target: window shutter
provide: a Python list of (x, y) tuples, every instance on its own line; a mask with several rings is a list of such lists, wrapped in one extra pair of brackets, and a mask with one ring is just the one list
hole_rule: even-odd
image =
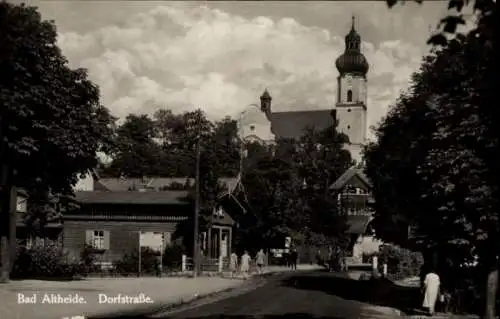
[(104, 235), (104, 248), (105, 250), (109, 250), (110, 248), (110, 232), (109, 230), (105, 230), (103, 231)]
[(93, 246), (92, 240), (93, 238), (93, 230), (86, 230), (85, 244), (88, 245)]

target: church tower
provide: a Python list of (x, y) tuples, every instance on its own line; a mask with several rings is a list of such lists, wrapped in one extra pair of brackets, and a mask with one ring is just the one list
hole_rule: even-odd
[(351, 29), (345, 38), (345, 50), (343, 54), (336, 59), (336, 67), (339, 73), (337, 80), (337, 93), (336, 112), (338, 124), (338, 130), (349, 137), (349, 143), (346, 147), (351, 153), (352, 158), (359, 164), (361, 161), (361, 151), (366, 141), (367, 129), (367, 79), (366, 77), (369, 67), (367, 60), (361, 52), (361, 38), (355, 28), (355, 19), (353, 16)]

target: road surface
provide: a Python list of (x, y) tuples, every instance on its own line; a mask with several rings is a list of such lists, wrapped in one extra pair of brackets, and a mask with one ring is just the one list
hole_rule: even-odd
[[(386, 308), (396, 301), (389, 288), (382, 288), (377, 284), (352, 280), (337, 274), (317, 272), (297, 272), (297, 273), (277, 276), (259, 284), (258, 288), (249, 289), (220, 296), (215, 299), (201, 301), (173, 311), (140, 317), (136, 315), (133, 318), (169, 318), (174, 319), (197, 318), (205, 319), (212, 318), (283, 318), (292, 316), (301, 318), (332, 319), (353, 319), (400, 318), (398, 312), (391, 308)], [(132, 318), (130, 317), (108, 317), (109, 318), (116, 319)], [(402, 296), (401, 292), (396, 292), (398, 298)], [(385, 302), (383, 298), (393, 298)]]

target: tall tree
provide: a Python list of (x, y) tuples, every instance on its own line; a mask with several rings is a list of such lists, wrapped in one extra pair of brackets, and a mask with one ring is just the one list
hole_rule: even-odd
[(291, 236), (296, 244), (322, 245), (345, 244), (346, 217), (339, 209), (337, 201), (329, 190), (331, 184), (353, 164), (350, 153), (342, 148), (347, 141), (346, 135), (337, 133), (335, 126), (322, 131), (307, 129), (299, 140), (289, 139), (283, 139), (278, 141), (273, 149), (250, 145), (248, 158), (243, 181), (245, 187), (248, 192), (251, 210), (257, 216), (258, 222), (245, 229), (246, 235), (261, 247), (281, 247), (285, 236)]
[(301, 203), (303, 214), (308, 216), (308, 237), (311, 245), (335, 245), (343, 246), (346, 242), (345, 234), (347, 223), (346, 215), (340, 209), (336, 198), (328, 188), (353, 164), (350, 153), (342, 147), (348, 142), (347, 136), (336, 131), (336, 125), (323, 130), (319, 131), (312, 128), (307, 129), (302, 137), (298, 142), (298, 151), (295, 155), (295, 161), (299, 170), (299, 175), (302, 182)]
[(256, 144), (252, 146), (253, 151), (245, 162), (244, 174), (242, 182), (247, 192), (251, 215), (256, 216), (256, 219), (251, 218), (243, 220), (240, 226), (241, 245), (246, 249), (272, 248), (281, 247), (286, 236), (292, 235), (298, 236), (303, 215), (298, 212), (295, 202), (299, 196), (300, 182), (293, 159), (294, 141), (278, 140), (273, 151), (262, 146), (258, 152)]
[[(366, 155), (367, 161), (367, 172), (374, 185), (378, 225), (396, 224), (402, 220), (416, 225), (424, 245), (435, 249), (442, 258), (449, 258), (457, 266), (477, 255), (480, 259), (480, 265), (489, 272), (486, 313), (488, 318), (493, 318), (496, 292), (499, 248), (498, 193), (498, 136), (494, 136), (490, 108), (488, 75), (493, 56), (479, 27), (466, 35), (458, 34), (453, 40), (439, 43), (443, 47), (427, 57), (421, 69), (413, 78), (413, 85), (409, 93), (402, 97), (378, 129), (378, 141), (368, 147)], [(391, 233), (376, 225), (377, 233), (389, 240), (397, 241), (405, 238), (399, 234)], [(434, 41), (444, 38), (440, 35), (430, 39)], [(449, 33), (455, 29), (444, 28)]]
[(117, 130), (115, 147), (112, 151), (113, 160), (111, 164), (105, 171), (118, 177), (119, 176), (141, 178), (145, 176), (157, 175), (158, 167), (161, 162), (162, 156), (161, 148), (158, 141), (156, 140), (157, 132), (154, 121), (147, 115), (139, 115), (129, 114), (126, 118), (123, 124)]
[[(475, 162), (473, 171), (486, 181), (488, 190), (483, 192), (492, 196), (488, 196), (489, 212), (486, 219), (493, 225), (493, 230), (483, 233), (482, 237), (488, 242), (495, 242), (500, 224), (498, 201), (499, 195), (498, 190), (500, 171), (500, 149), (498, 144), (499, 138), (497, 124), (500, 119), (494, 102), (498, 99), (496, 84), (497, 71), (497, 63), (496, 54), (493, 53), (498, 44), (498, 38), (495, 31), (499, 15), (499, 4), (494, 0), (448, 0), (448, 7), (452, 11), (440, 21), (440, 31), (431, 37), (428, 43), (441, 47), (456, 48), (456, 41), (461, 42), (466, 38), (467, 45), (457, 49), (466, 51), (466, 69), (473, 72), (463, 72), (462, 76), (471, 78), (459, 77), (468, 88), (472, 85), (474, 90), (468, 99), (469, 103), (459, 102), (453, 106), (466, 109), (471, 103), (477, 107), (472, 110), (476, 120), (469, 119), (475, 128), (480, 121), (481, 135), (475, 135), (472, 139), (470, 133), (461, 133), (468, 137), (468, 144), (475, 140), (480, 146), (472, 146), (473, 151), (467, 151), (462, 148), (461, 155), (457, 157), (462, 161), (466, 160), (470, 163)], [(487, 318), (495, 318), (495, 301), (498, 296), (498, 274), (500, 249), (496, 244), (496, 251), (489, 251), (490, 255), (489, 270), (486, 298), (487, 299), (485, 313)], [(474, 28), (465, 35), (459, 31), (458, 26), (465, 24), (464, 8), (472, 4), (476, 18), (476, 23)], [(387, 0), (389, 8), (402, 1), (394, 0)], [(481, 165), (485, 166), (488, 173), (484, 174), (479, 174)], [(439, 126), (444, 127), (443, 123), (449, 123), (447, 115), (445, 120), (440, 122)], [(480, 81), (477, 81), (477, 73), (481, 73)], [(451, 153), (457, 153), (456, 147)], [(444, 163), (437, 163), (442, 168)], [(473, 190), (478, 187), (476, 182)], [(422, 4), (422, 0), (416, 1)]]
[(107, 109), (99, 103), (99, 91), (96, 85), (88, 80), (86, 71), (81, 69), (71, 70), (56, 43), (57, 35), (55, 24), (43, 20), (36, 8), (12, 4), (2, 1), (0, 5), (0, 40), (2, 44), (0, 52), (0, 116), (0, 160), (2, 165), (0, 182), (0, 222), (2, 226), (0, 231), (2, 268), (1, 281), (8, 281), (11, 265), (9, 249), (15, 249), (15, 232), (16, 214), (9, 198), (13, 192), (12, 187), (35, 188), (54, 193), (71, 194), (79, 173), (85, 173), (97, 164), (97, 151), (106, 150), (109, 143), (108, 137), (112, 136), (113, 120)]

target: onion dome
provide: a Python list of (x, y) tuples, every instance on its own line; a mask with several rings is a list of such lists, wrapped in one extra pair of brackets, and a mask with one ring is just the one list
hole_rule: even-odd
[(352, 19), (352, 26), (350, 32), (346, 35), (345, 40), (345, 50), (343, 54), (338, 58), (335, 63), (338, 70), (341, 75), (348, 73), (355, 74), (359, 74), (364, 76), (367, 74), (369, 67), (367, 60), (360, 50), (361, 44), (361, 38), (355, 29), (355, 16)]

